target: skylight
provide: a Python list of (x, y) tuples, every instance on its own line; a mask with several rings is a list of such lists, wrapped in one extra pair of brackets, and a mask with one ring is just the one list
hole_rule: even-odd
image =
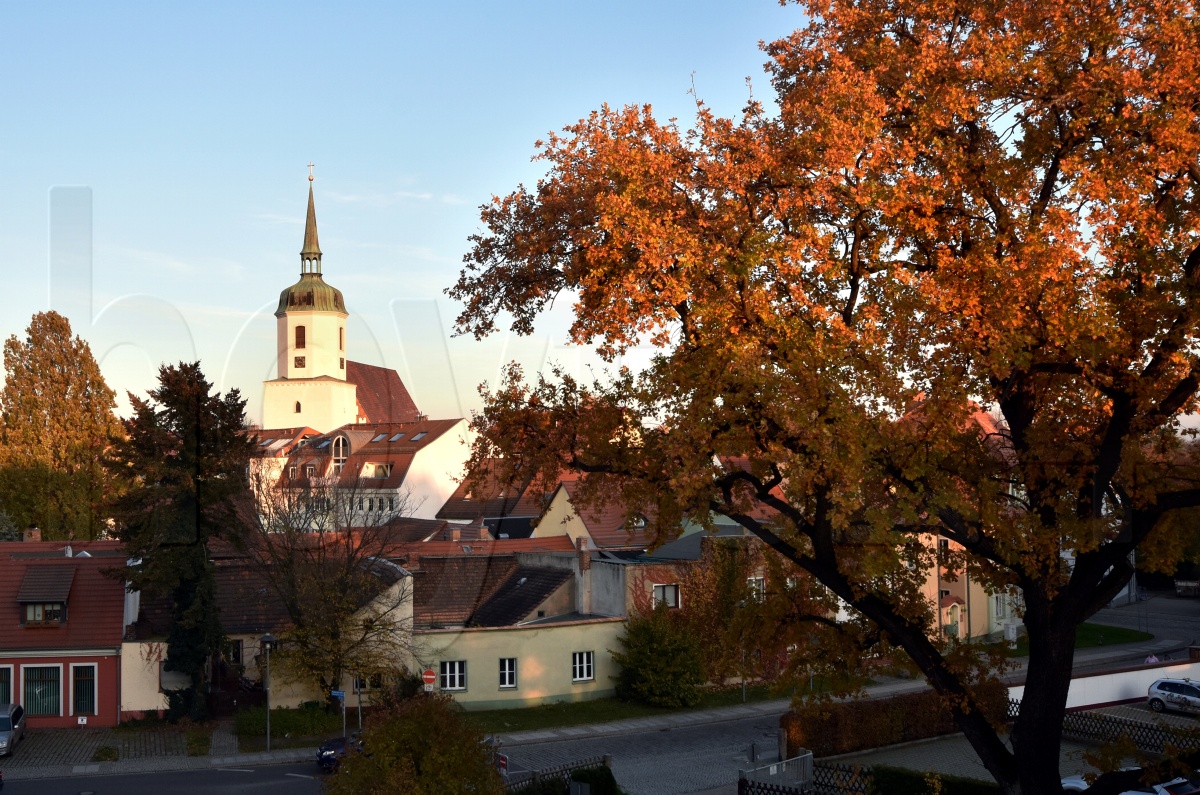
[(260, 443), (260, 446), (266, 446), (272, 443), (274, 440), (273, 438), (269, 438)]
[(388, 441), (393, 442), (397, 441), (405, 436), (405, 433), (401, 432), (393, 435)]
[(327, 439), (323, 441), (318, 445), (318, 449), (322, 449), (328, 447), (331, 442), (332, 441)]
[(422, 431), (413, 436), (412, 441), (416, 441), (420, 440), (426, 436), (427, 432)]
[(388, 435), (385, 433), (380, 433), (371, 439), (372, 443), (381, 441)]

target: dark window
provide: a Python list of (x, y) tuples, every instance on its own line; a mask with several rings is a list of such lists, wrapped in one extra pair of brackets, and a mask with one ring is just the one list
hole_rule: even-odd
[(0, 704), (10, 704), (12, 701), (12, 667), (0, 667)]
[(73, 713), (77, 715), (96, 715), (96, 665), (76, 665), (72, 667), (73, 683)]
[(304, 349), (306, 346), (306, 341), (305, 326), (295, 326), (295, 348), (300, 349)]
[(25, 624), (34, 626), (45, 625), (57, 625), (63, 623), (66, 616), (65, 606), (61, 603), (43, 603), (27, 604), (25, 612)]
[(297, 401), (295, 404), (295, 413), (301, 413), (301, 402)]
[[(339, 330), (339, 349), (340, 351), (344, 350), (344, 328), (340, 327)], [(344, 358), (342, 361), (344, 362)]]
[(34, 666), (24, 667), (22, 671), (24, 696), (23, 702), (30, 716), (59, 716), (61, 712), (61, 693), (60, 666)]
[(294, 359), (294, 368), (301, 369), (306, 367), (306, 358), (303, 356), (295, 356)]
[(243, 641), (239, 639), (227, 641), (224, 648), (224, 656), (227, 663), (236, 666), (241, 666), (243, 663)]

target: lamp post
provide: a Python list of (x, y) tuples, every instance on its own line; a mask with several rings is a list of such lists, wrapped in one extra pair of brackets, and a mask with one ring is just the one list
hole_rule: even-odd
[(271, 747), (270, 714), (270, 653), (277, 643), (277, 639), (269, 632), (260, 637), (260, 644), (266, 656), (265, 690), (266, 694), (266, 749), (269, 753)]

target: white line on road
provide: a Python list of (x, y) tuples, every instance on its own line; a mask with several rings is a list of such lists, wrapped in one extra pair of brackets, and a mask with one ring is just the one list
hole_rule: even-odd
[(226, 768), (222, 767), (217, 769), (220, 771), (229, 772), (233, 772), (252, 773), (256, 771), (249, 769)]
[(316, 778), (314, 776), (310, 775), (291, 773), (286, 773), (285, 776), (297, 777), (301, 778), (310, 779)]

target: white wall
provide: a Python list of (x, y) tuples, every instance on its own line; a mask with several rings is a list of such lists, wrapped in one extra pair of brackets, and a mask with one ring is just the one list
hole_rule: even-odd
[[(1077, 677), (1072, 680), (1067, 702), (1067, 709), (1076, 709), (1124, 701), (1145, 700), (1149, 685), (1159, 678), (1185, 678), (1200, 679), (1200, 661), (1187, 661), (1178, 663), (1148, 666), (1134, 670)], [(1009, 687), (1009, 698), (1019, 700), (1023, 697), (1024, 686)]]

